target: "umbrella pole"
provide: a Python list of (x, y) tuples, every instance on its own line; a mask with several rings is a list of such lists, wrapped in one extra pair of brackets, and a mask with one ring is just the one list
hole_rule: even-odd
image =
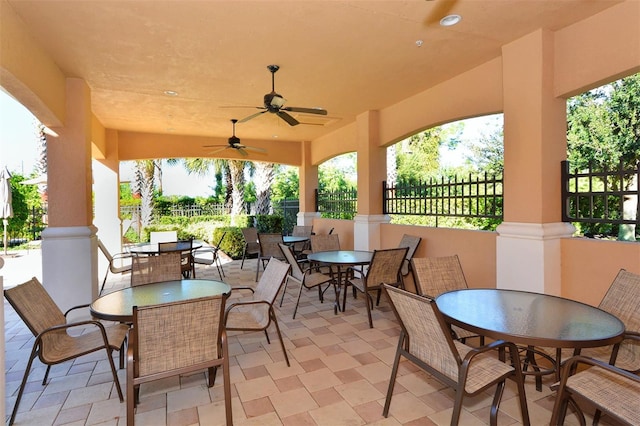
[(8, 221), (7, 219), (3, 219), (3, 226), (4, 230), (3, 234), (4, 250), (4, 254), (7, 255), (7, 229)]

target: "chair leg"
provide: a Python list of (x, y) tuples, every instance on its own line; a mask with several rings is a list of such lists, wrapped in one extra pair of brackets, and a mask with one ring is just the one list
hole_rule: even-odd
[(270, 339), (266, 328), (264, 331), (268, 344), (270, 344)]
[(282, 293), (280, 302), (279, 306), (282, 307), (283, 302), (285, 294), (286, 294), (287, 285), (289, 281), (289, 276), (287, 276), (285, 280), (284, 287), (282, 291)]
[(230, 379), (229, 364), (229, 356), (227, 348), (226, 335), (223, 339), (223, 347), (226, 349), (223, 353), (223, 384), (225, 404), (226, 426), (233, 426), (232, 412)]
[[(497, 384), (496, 390), (491, 407), (490, 414), (490, 426), (497, 426), (497, 416), (502, 396), (504, 391), (505, 383), (506, 379)], [(463, 390), (459, 389), (458, 392), (463, 392)]]
[(387, 393), (383, 410), (383, 415), (385, 418), (388, 417), (389, 410), (392, 396), (394, 388), (400, 360), (401, 352), (401, 348), (404, 343), (403, 340), (404, 332), (399, 340), (399, 341), (395, 357), (388, 388)]
[(50, 374), (51, 365), (47, 365), (47, 369), (46, 369), (44, 377), (42, 383), (42, 384), (44, 387), (47, 383), (49, 372)]
[(279, 327), (275, 312), (271, 306), (270, 310), (270, 314), (275, 325), (284, 355), (287, 365), (287, 366), (291, 366), (289, 360), (283, 340)]
[(19, 389), (18, 393), (11, 416), (8, 424), (9, 426), (13, 425), (26, 384), (31, 367), (36, 355), (36, 348), (37, 350), (36, 344), (34, 344), (28, 363), (26, 367), (22, 382)]
[(101, 286), (100, 289), (98, 296), (101, 296), (108, 276), (109, 271), (109, 267), (107, 267), (107, 271), (106, 272)]
[(105, 348), (109, 362), (113, 377), (114, 383), (116, 387), (120, 402), (124, 402), (124, 399), (122, 391), (113, 359), (113, 350), (108, 346), (105, 347)]
[[(299, 302), (301, 296), (302, 290), (304, 286), (301, 283), (300, 288), (298, 294), (297, 300), (294, 308), (293, 317), (291, 318), (295, 319), (299, 303)], [(321, 285), (317, 287), (320, 291)]]

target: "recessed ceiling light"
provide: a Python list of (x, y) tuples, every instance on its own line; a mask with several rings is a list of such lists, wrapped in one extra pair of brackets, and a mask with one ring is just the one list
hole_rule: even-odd
[(443, 26), (452, 26), (458, 24), (461, 20), (462, 19), (460, 15), (452, 14), (453, 15), (448, 15), (444, 17), (440, 20), (440, 25)]
[(271, 138), (278, 138), (279, 136), (275, 134), (271, 136), (273, 137)]
[(170, 96), (176, 96), (179, 94), (175, 91), (169, 90), (165, 90), (164, 93), (165, 95)]
[(415, 43), (417, 47), (421, 47), (423, 44), (424, 43), (423, 40), (415, 40), (417, 41)]

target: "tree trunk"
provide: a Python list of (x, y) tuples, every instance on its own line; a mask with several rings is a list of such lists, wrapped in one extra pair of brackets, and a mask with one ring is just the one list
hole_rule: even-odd
[(261, 214), (265, 215), (269, 214), (273, 214), (273, 207), (271, 203), (271, 188), (275, 175), (275, 167), (273, 163), (255, 162), (255, 166), (254, 179), (256, 191), (256, 214)]

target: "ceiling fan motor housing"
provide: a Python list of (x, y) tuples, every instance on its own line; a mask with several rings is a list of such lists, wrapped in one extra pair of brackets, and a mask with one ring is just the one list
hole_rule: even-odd
[(234, 136), (233, 136), (228, 139), (229, 144), (233, 146), (234, 145), (240, 144), (240, 139), (238, 137)]
[(282, 96), (274, 92), (272, 92), (264, 95), (264, 104), (268, 111), (273, 113), (279, 111), (284, 104), (285, 100)]

